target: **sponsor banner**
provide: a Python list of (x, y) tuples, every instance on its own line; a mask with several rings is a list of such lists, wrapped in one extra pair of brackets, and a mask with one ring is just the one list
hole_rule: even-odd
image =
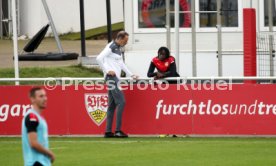
[[(237, 84), (228, 89), (223, 90), (216, 88), (204, 90), (192, 88), (190, 84), (184, 88), (177, 85), (170, 85), (168, 89), (164, 90), (149, 88), (142, 90), (136, 85), (124, 91), (126, 102), (125, 111), (123, 115), (123, 130), (130, 134), (170, 134), (237, 135), (276, 135), (276, 101), (275, 97), (276, 85), (270, 84), (265, 85), (251, 84)], [(64, 89), (58, 87), (54, 90), (47, 90), (48, 100), (48, 108), (42, 113), (48, 123), (50, 135), (94, 135), (103, 134), (105, 129), (108, 104), (107, 90), (87, 90), (80, 86), (71, 86)], [(21, 131), (21, 125), (23, 116), (31, 106), (28, 97), (28, 92), (31, 86), (0, 86), (0, 135), (20, 135)]]

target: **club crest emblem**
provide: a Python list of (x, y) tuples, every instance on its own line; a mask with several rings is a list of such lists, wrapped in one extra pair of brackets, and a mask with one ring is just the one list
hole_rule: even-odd
[(105, 121), (107, 114), (108, 102), (108, 98), (107, 94), (103, 94), (105, 93), (101, 94), (85, 94), (85, 100), (86, 110), (88, 113), (90, 117), (93, 121), (93, 122), (99, 126)]

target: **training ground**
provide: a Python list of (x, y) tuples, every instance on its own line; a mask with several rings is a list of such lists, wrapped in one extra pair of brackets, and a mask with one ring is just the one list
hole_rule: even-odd
[[(52, 165), (61, 166), (110, 166), (114, 165), (131, 166), (216, 166), (237, 166), (241, 165), (256, 166), (273, 166), (276, 162), (276, 138), (179, 138), (139, 138), (117, 139), (91, 138), (51, 138), (50, 141), (51, 150), (56, 154), (56, 162)], [(5, 166), (12, 166), (23, 165), (21, 142), (20, 138), (0, 138), (0, 165)]]

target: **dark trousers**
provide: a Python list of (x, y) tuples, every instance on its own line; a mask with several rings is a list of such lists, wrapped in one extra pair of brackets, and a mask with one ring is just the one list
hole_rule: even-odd
[(122, 115), (124, 110), (125, 104), (125, 98), (123, 93), (120, 89), (118, 85), (119, 80), (118, 79), (116, 76), (106, 76), (106, 81), (108, 88), (108, 102), (107, 119), (106, 132), (112, 132), (112, 127), (115, 111), (116, 109), (116, 130), (114, 131), (119, 131), (121, 130), (122, 120)]
[(44, 166), (39, 162), (38, 161), (34, 163), (33, 166)]

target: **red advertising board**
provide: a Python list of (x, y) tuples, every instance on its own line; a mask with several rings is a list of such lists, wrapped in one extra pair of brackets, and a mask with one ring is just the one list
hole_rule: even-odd
[[(231, 85), (231, 89), (223, 90), (217, 88), (204, 90), (193, 90), (192, 84), (184, 88), (177, 85), (170, 85), (167, 90), (158, 90), (147, 87), (144, 91), (136, 85), (132, 89), (124, 90), (126, 101), (126, 106), (123, 118), (123, 130), (130, 134), (140, 134), (144, 135), (163, 134), (184, 134), (207, 135), (276, 135), (276, 101), (275, 97), (276, 85), (270, 84), (265, 85), (255, 84), (238, 84)], [(47, 90), (48, 100), (48, 108), (42, 113), (48, 123), (50, 135), (95, 135), (104, 134), (107, 103), (107, 95), (106, 90), (88, 90), (80, 86), (71, 86), (64, 89), (58, 87), (54, 90)], [(28, 96), (28, 92), (31, 86), (0, 86), (0, 135), (20, 135), (21, 131), (21, 123), (24, 112), (30, 107)]]

